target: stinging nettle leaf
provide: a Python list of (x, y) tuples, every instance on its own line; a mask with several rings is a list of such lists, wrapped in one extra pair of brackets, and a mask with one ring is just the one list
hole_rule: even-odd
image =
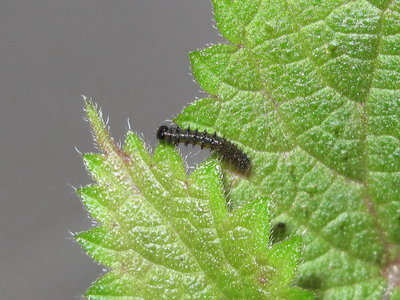
[(188, 176), (181, 158), (173, 146), (161, 143), (150, 157), (142, 141), (133, 133), (129, 131), (122, 149), (113, 142), (94, 104), (85, 99), (85, 109), (101, 154), (83, 154), (85, 165), (96, 183), (79, 189), (78, 193), (93, 218), (98, 223), (96, 227), (76, 235), (77, 240), (86, 252), (98, 262), (108, 267), (110, 271), (95, 282), (84, 295), (88, 299), (311, 299), (314, 295), (292, 285), (300, 257), (301, 242), (300, 238), (289, 238), (270, 246), (268, 239), (270, 222), (265, 198), (260, 198), (232, 211), (227, 208), (221, 171), (217, 159), (211, 159), (200, 165)]
[(400, 292), (400, 66), (400, 0), (291, 0), (287, 1), (275, 0), (213, 0), (218, 28), (231, 44), (214, 46), (190, 53), (193, 74), (201, 87), (213, 97), (197, 101), (185, 109), (175, 120), (180, 125), (218, 133), (238, 144), (252, 159), (253, 170), (250, 178), (241, 178), (225, 172), (225, 185), (230, 187), (229, 200), (236, 207), (266, 196), (272, 198), (272, 224), (285, 224), (287, 233), (302, 234), (305, 247), (302, 264), (297, 274), (297, 285), (314, 290), (322, 299), (398, 299)]

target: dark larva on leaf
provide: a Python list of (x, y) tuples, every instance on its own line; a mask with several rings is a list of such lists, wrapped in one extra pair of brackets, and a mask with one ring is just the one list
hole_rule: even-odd
[(236, 145), (223, 138), (216, 135), (216, 133), (212, 134), (205, 132), (200, 132), (197, 130), (183, 129), (179, 127), (169, 127), (164, 125), (159, 127), (157, 133), (157, 137), (159, 140), (163, 140), (175, 145), (182, 143), (186, 145), (198, 145), (202, 148), (208, 148), (220, 154), (225, 159), (231, 162), (234, 167), (239, 171), (245, 173), (250, 170), (251, 163), (247, 155), (240, 150)]

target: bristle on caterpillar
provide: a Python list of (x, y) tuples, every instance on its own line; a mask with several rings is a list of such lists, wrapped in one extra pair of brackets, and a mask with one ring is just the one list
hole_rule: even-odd
[(205, 131), (200, 133), (198, 130), (184, 129), (177, 127), (170, 127), (163, 125), (158, 128), (157, 137), (159, 139), (175, 145), (182, 143), (186, 145), (198, 145), (202, 148), (208, 148), (220, 154), (223, 158), (227, 160), (239, 171), (245, 173), (249, 171), (251, 166), (250, 160), (246, 154), (241, 151), (239, 147), (222, 137), (217, 136), (216, 133), (210, 134)]

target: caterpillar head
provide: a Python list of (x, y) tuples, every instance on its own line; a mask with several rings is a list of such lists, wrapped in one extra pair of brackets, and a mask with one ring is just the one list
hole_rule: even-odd
[(160, 140), (165, 140), (165, 133), (169, 130), (168, 126), (163, 125), (161, 126), (160, 126), (157, 132), (157, 138)]

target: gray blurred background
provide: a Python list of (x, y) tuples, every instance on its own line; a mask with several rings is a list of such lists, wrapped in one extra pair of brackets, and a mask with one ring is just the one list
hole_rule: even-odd
[(145, 140), (154, 147), (156, 143), (154, 136), (157, 126), (167, 119), (172, 119), (186, 104), (203, 95), (189, 73), (188, 51), (204, 47), (209, 43), (222, 41), (213, 25), (212, 7), (209, 0), (123, 0), (117, 1), (95, 0), (70, 0), (66, 1), (44, 0), (0, 0), (0, 300), (41, 299), (77, 299), (102, 271), (102, 267), (92, 262), (72, 239), (70, 233), (90, 228), (91, 223), (79, 200), (69, 185), (80, 186), (90, 182), (75, 147), (83, 152), (94, 151), (88, 126), (83, 120), (81, 93), (91, 97), (103, 108), (105, 115), (109, 115), (113, 135), (117, 140), (124, 139), (128, 117), (134, 130), (144, 135)]

